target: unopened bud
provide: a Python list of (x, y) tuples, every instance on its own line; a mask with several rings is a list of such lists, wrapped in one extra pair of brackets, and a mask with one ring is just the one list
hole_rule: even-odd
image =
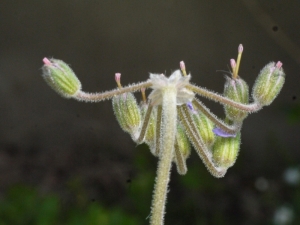
[(213, 154), (213, 160), (216, 165), (220, 167), (228, 168), (234, 165), (235, 162), (239, 151), (241, 140), (240, 136), (240, 132), (238, 132), (236, 136), (237, 137), (230, 137), (224, 138), (226, 137), (217, 136), (212, 150)]
[(44, 62), (44, 66), (42, 67), (43, 71), (43, 77), (50, 87), (58, 93), (64, 97), (69, 98), (70, 98), (76, 94), (77, 92), (81, 90), (81, 84), (79, 80), (76, 76), (72, 69), (65, 63), (63, 61), (55, 59), (50, 59), (44, 58), (43, 61)]
[[(244, 104), (248, 104), (249, 100), (249, 89), (247, 84), (244, 80), (239, 77), (235, 78), (226, 77), (227, 80), (226, 80), (224, 88), (224, 96), (236, 102), (238, 102)], [(247, 117), (248, 113), (231, 106), (226, 105), (224, 106), (226, 117), (233, 121), (241, 121), (245, 118)]]
[(215, 136), (213, 132), (214, 125), (212, 121), (202, 113), (200, 113), (196, 111), (192, 108), (192, 109), (189, 107), (193, 106), (190, 103), (190, 106), (188, 106), (190, 109), (192, 114), (192, 117), (196, 125), (198, 131), (204, 143), (208, 148), (213, 144), (215, 140)]
[(137, 137), (141, 123), (141, 114), (140, 109), (134, 96), (132, 93), (125, 93), (121, 95), (114, 96), (112, 100), (113, 109), (117, 119), (122, 129), (127, 132), (130, 133), (134, 140)]
[(176, 137), (178, 148), (182, 155), (185, 161), (189, 156), (191, 151), (191, 146), (189, 141), (182, 126), (179, 123), (177, 126), (177, 130)]
[(260, 72), (259, 76), (258, 76), (254, 85), (252, 95), (254, 100), (262, 105), (270, 105), (277, 96), (281, 90), (285, 81), (285, 74), (282, 68), (282, 64), (280, 61), (276, 63), (272, 62), (266, 65)]

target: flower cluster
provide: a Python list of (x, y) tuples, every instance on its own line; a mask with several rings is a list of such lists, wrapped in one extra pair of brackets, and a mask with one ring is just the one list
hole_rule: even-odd
[[(226, 77), (223, 94), (216, 93), (189, 83), (192, 75), (187, 75), (184, 62), (180, 62), (180, 70), (174, 71), (169, 78), (162, 74), (150, 74), (150, 78), (144, 82), (124, 87), (120, 83), (121, 73), (115, 73), (115, 79), (119, 88), (101, 93), (87, 93), (82, 91), (80, 82), (69, 66), (61, 60), (44, 58), (43, 76), (48, 84), (56, 91), (64, 97), (90, 102), (96, 102), (112, 98), (113, 109), (118, 122), (123, 130), (129, 133), (134, 141), (139, 144), (144, 142), (149, 145), (152, 154), (159, 158), (157, 175), (152, 207), (151, 224), (162, 224), (170, 171), (172, 162), (176, 164), (178, 173), (184, 175), (187, 171), (186, 161), (190, 154), (191, 148), (191, 143), (210, 173), (216, 177), (223, 177), (229, 167), (234, 165), (239, 151), (241, 140), (241, 130), (243, 122), (249, 113), (258, 111), (263, 107), (271, 104), (282, 88), (285, 78), (281, 62), (267, 64), (261, 71), (252, 90), (253, 103), (249, 103), (249, 88), (247, 84), (238, 74), (243, 48), (241, 44), (238, 49), (238, 55), (237, 60), (231, 59), (230, 62), (232, 70), (231, 77)], [(224, 105), (225, 118), (221, 119), (214, 115), (195, 95), (201, 96), (220, 103)], [(139, 105), (132, 92), (139, 91), (140, 89), (144, 98)], [(147, 99), (145, 92), (146, 87), (153, 89)]]

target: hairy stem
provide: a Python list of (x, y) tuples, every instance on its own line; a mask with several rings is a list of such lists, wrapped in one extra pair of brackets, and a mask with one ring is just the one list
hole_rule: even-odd
[(162, 225), (164, 221), (165, 208), (166, 202), (168, 185), (170, 177), (170, 173), (172, 161), (174, 154), (174, 146), (176, 131), (177, 114), (176, 107), (176, 90), (172, 88), (169, 88), (163, 91), (162, 112), (161, 137), (156, 137), (160, 139), (161, 152), (159, 159), (155, 186), (154, 189), (154, 194), (152, 202), (151, 214), (150, 225)]
[(199, 110), (207, 117), (218, 127), (230, 134), (234, 134), (239, 130), (240, 130), (242, 126), (242, 122), (231, 125), (226, 124), (223, 120), (219, 119), (217, 116), (210, 112), (210, 111), (202, 102), (195, 98), (192, 102), (197, 109)]
[(212, 161), (211, 157), (211, 153), (207, 148), (204, 143), (201, 137), (197, 131), (196, 126), (190, 115), (190, 114), (186, 105), (183, 105), (178, 107), (178, 114), (182, 124), (186, 131), (188, 136), (189, 136), (191, 143), (193, 144), (196, 151), (209, 171), (212, 175), (218, 178), (222, 177), (226, 174), (227, 168), (222, 168), (216, 167)]
[(159, 156), (159, 155), (161, 151), (160, 141), (161, 131), (162, 115), (162, 107), (160, 104), (157, 108), (157, 116), (156, 131), (155, 136), (156, 134), (156, 146), (155, 155), (158, 156)]
[(81, 91), (80, 91), (74, 96), (72, 97), (76, 99), (76, 100), (90, 102), (97, 102), (110, 99), (115, 96), (118, 95), (128, 92), (134, 92), (139, 90), (143, 88), (147, 88), (151, 86), (153, 84), (149, 81), (145, 82), (143, 82), (138, 84), (134, 84), (129, 86), (108, 91), (101, 93), (88, 93)]
[(149, 104), (145, 115), (144, 122), (143, 122), (139, 137), (138, 138), (136, 141), (137, 143), (141, 143), (144, 139), (147, 129), (149, 122), (153, 107), (151, 104)]
[(236, 102), (221, 95), (205, 89), (194, 85), (189, 84), (185, 87), (188, 89), (200, 95), (217, 102), (222, 103), (220, 104), (231, 106), (244, 111), (251, 112), (255, 112), (261, 109), (262, 107), (260, 104), (255, 102), (250, 104), (244, 104)]

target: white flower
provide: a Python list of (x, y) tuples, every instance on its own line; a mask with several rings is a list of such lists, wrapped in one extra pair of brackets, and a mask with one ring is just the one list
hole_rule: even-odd
[(152, 85), (151, 87), (153, 90), (149, 96), (149, 98), (151, 101), (152, 105), (161, 105), (162, 103), (162, 92), (167, 90), (168, 89), (175, 89), (176, 91), (176, 103), (177, 105), (181, 105), (186, 103), (191, 102), (195, 95), (193, 92), (184, 87), (188, 84), (191, 77), (190, 75), (184, 76), (182, 76), (180, 70), (175, 70), (172, 75), (168, 78), (163, 74), (150, 74), (150, 78), (149, 81), (151, 81)]

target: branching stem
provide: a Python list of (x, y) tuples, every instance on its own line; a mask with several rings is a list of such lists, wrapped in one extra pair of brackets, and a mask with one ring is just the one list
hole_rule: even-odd
[(250, 104), (243, 104), (236, 102), (221, 95), (205, 89), (194, 85), (189, 84), (185, 86), (187, 87), (186, 88), (200, 95), (216, 102), (218, 102), (224, 105), (226, 105), (231, 106), (244, 111), (251, 112), (255, 112), (261, 109), (262, 107), (260, 104), (255, 102)]
[(128, 92), (135, 92), (143, 88), (147, 88), (151, 86), (153, 84), (149, 81), (147, 81), (138, 84), (134, 84), (129, 86), (116, 89), (109, 91), (108, 91), (101, 93), (87, 93), (82, 91), (78, 91), (78, 93), (74, 96), (72, 97), (76, 99), (76, 100), (90, 102), (99, 102), (101, 101), (110, 99), (117, 95), (119, 95)]

